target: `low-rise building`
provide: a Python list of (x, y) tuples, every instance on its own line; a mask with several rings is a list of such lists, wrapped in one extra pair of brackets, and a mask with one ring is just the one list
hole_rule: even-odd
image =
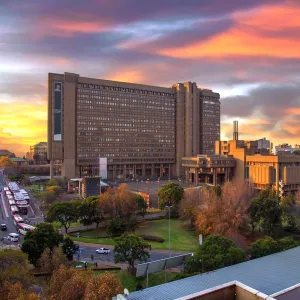
[(7, 150), (0, 150), (0, 157), (3, 156), (8, 156), (10, 158), (15, 157), (15, 154)]
[(203, 300), (232, 300), (236, 299), (247, 300), (257, 300), (261, 299), (270, 300), (292, 300), (300, 299), (300, 246), (292, 249), (245, 262), (206, 273), (175, 281), (131, 293), (124, 298), (130, 300), (143, 300), (147, 299), (164, 300), (188, 300), (192, 299)]

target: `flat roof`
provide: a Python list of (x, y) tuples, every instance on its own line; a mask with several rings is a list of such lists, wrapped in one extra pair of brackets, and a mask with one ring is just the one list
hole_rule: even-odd
[(142, 300), (146, 299), (153, 300), (172, 300), (203, 291), (210, 288), (236, 280), (246, 285), (267, 295), (271, 295), (300, 283), (300, 246), (292, 249), (260, 258), (252, 260), (214, 271), (198, 275), (164, 284), (131, 293), (125, 298), (129, 300)]

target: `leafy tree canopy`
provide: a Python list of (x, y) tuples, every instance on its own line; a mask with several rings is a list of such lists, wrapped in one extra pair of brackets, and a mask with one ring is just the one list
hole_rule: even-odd
[(28, 258), (30, 262), (36, 266), (42, 254), (47, 247), (52, 251), (54, 247), (58, 247), (63, 240), (63, 236), (56, 231), (51, 224), (47, 223), (41, 223), (36, 226), (35, 230), (31, 232), (27, 232), (24, 238), (24, 242), (23, 242), (21, 250), (28, 254)]
[(187, 265), (187, 272), (206, 272), (214, 270), (231, 265), (245, 261), (245, 255), (244, 251), (240, 248), (236, 247), (233, 241), (227, 238), (223, 237), (219, 235), (210, 235), (205, 239), (203, 244), (199, 247), (194, 256), (189, 259)]
[(184, 194), (184, 190), (179, 184), (172, 182), (171, 182), (162, 186), (158, 193), (159, 205), (161, 209), (164, 209), (166, 205), (167, 206), (174, 205), (178, 205), (179, 203), (182, 199)]
[(132, 269), (134, 266), (135, 261), (146, 262), (149, 257), (150, 257), (148, 249), (150, 248), (150, 245), (147, 243), (140, 237), (136, 235), (132, 234), (127, 234), (129, 235), (123, 235), (122, 237), (118, 238), (114, 250), (115, 259), (115, 263), (122, 262), (127, 262)]

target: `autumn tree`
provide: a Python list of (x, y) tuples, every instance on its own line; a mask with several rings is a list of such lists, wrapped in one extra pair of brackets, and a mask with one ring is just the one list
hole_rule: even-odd
[(129, 267), (134, 268), (134, 265), (135, 261), (146, 262), (149, 257), (150, 257), (149, 253), (150, 245), (147, 243), (140, 237), (136, 235), (132, 234), (127, 234), (129, 235), (124, 235), (117, 239), (116, 245), (115, 245), (114, 249), (115, 263), (123, 262), (127, 262), (129, 265)]
[(62, 191), (61, 187), (57, 185), (53, 185), (55, 186), (48, 186), (46, 187), (46, 191), (50, 192), (54, 192), (57, 198)]
[(182, 199), (184, 194), (184, 190), (179, 184), (172, 182), (171, 182), (162, 186), (158, 193), (159, 205), (161, 209), (163, 209), (167, 206), (174, 205), (172, 206), (177, 206)]
[(0, 159), (0, 167), (3, 168), (13, 167), (15, 165), (11, 159), (7, 156), (1, 156)]
[(195, 222), (199, 211), (200, 201), (200, 192), (202, 192), (198, 189), (191, 189), (189, 190), (184, 192), (184, 197), (180, 203), (180, 208), (179, 212), (182, 219), (185, 220), (190, 220), (190, 227), (193, 228), (195, 227)]
[(227, 182), (222, 188), (221, 195), (214, 189), (208, 188), (206, 187), (202, 189), (201, 203), (195, 224), (198, 232), (204, 234), (218, 234), (230, 237), (238, 233), (240, 228), (246, 224), (248, 216), (248, 208), (250, 200), (253, 194), (252, 188), (246, 184), (239, 184), (235, 182)]
[(69, 279), (63, 284), (59, 294), (60, 299), (66, 300), (83, 299), (88, 283), (93, 276), (93, 272), (91, 270), (78, 272), (79, 271), (74, 270), (71, 278)]
[(67, 202), (57, 202), (52, 204), (47, 214), (47, 220), (51, 222), (55, 221), (60, 222), (65, 229), (66, 234), (70, 227), (72, 222), (76, 222), (78, 219), (78, 208), (80, 204), (80, 203), (74, 200), (73, 201)]
[(26, 254), (19, 250), (6, 249), (0, 251), (0, 286), (4, 281), (8, 281), (13, 284), (19, 282), (26, 285), (34, 282), (34, 278), (28, 274), (31, 268), (32, 270), (32, 265), (29, 264)]
[(20, 282), (18, 282), (14, 284), (7, 281), (5, 281), (0, 287), (0, 300), (13, 300), (11, 299), (18, 300), (39, 300), (41, 299), (39, 295), (35, 293), (31, 292), (30, 292), (25, 288), (23, 286)]
[(109, 300), (111, 299), (118, 294), (122, 293), (122, 288), (120, 279), (113, 273), (111, 272), (105, 272), (99, 276), (95, 276), (90, 279), (87, 285), (86, 292), (85, 290), (84, 300), (99, 300), (97, 299)]
[(51, 250), (47, 247), (42, 254), (40, 259), (39, 260), (39, 267), (40, 265), (42, 271), (46, 273), (52, 273), (62, 265), (67, 265), (67, 260), (61, 248), (57, 247), (56, 247)]

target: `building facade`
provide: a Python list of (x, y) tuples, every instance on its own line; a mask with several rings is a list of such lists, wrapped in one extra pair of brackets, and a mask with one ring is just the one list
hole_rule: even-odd
[(48, 79), (48, 157), (51, 163), (51, 175), (61, 168), (61, 176), (70, 177), (99, 176), (98, 157), (106, 157), (108, 164), (108, 179), (125, 178), (180, 177), (185, 175), (182, 165), (182, 157), (204, 153), (213, 153), (215, 140), (220, 140), (220, 95), (209, 90), (199, 89), (195, 82), (177, 83), (168, 88), (88, 78), (73, 73), (55, 74), (50, 73)]

